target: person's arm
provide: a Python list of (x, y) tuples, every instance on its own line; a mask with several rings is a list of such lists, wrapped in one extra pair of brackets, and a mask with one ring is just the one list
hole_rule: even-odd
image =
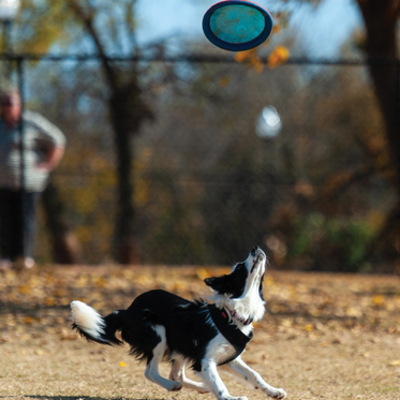
[(61, 160), (64, 154), (65, 147), (57, 146), (59, 147), (53, 147), (48, 150), (46, 154), (46, 160), (43, 162), (37, 165), (37, 168), (41, 168), (45, 169), (50, 172), (51, 171), (57, 167)]
[(36, 166), (36, 168), (47, 170), (49, 172), (56, 168), (60, 162), (64, 154), (65, 149), (66, 139), (61, 130), (41, 115), (27, 110), (23, 115), (24, 122), (34, 128), (37, 134), (37, 145), (43, 158)]

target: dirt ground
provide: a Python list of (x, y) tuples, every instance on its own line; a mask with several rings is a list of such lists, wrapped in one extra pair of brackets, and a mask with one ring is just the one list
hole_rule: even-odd
[[(8, 272), (0, 274), (0, 399), (90, 400), (95, 399), (198, 399), (211, 400), (212, 396), (204, 395), (185, 389), (179, 392), (168, 392), (143, 378), (144, 366), (128, 355), (128, 346), (115, 348), (87, 342), (71, 331), (69, 304), (72, 299), (79, 299), (93, 306), (104, 315), (116, 309), (126, 308), (137, 295), (149, 289), (162, 288), (188, 298), (208, 297), (212, 294), (202, 281), (207, 276), (227, 273), (230, 269), (193, 267), (139, 267), (125, 268), (114, 266), (90, 267), (74, 267), (46, 266), (24, 273)], [(265, 281), (264, 293), (267, 304), (267, 312), (262, 322), (258, 323), (243, 359), (272, 385), (286, 389), (289, 399), (361, 399), (400, 400), (400, 278), (395, 276), (341, 275), (268, 271)], [(263, 394), (244, 385), (223, 372), (223, 378), (233, 396), (245, 395), (250, 399), (266, 398)], [(168, 375), (168, 364), (162, 366), (163, 375)]]

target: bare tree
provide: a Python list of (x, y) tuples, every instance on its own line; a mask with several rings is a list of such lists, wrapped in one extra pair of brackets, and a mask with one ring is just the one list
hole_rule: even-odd
[(131, 138), (138, 133), (143, 122), (153, 114), (143, 99), (138, 77), (139, 73), (134, 62), (128, 72), (123, 73), (118, 65), (111, 63), (106, 54), (105, 47), (94, 24), (94, 11), (90, 6), (83, 7), (77, 0), (69, 0), (68, 3), (83, 24), (87, 32), (93, 40), (101, 61), (102, 68), (109, 90), (108, 102), (111, 122), (114, 132), (117, 166), (118, 188), (118, 210), (116, 219), (114, 255), (117, 262), (124, 264), (130, 264), (138, 261), (138, 255), (134, 237), (134, 225), (135, 211), (133, 203), (134, 186), (132, 177), (134, 152)]

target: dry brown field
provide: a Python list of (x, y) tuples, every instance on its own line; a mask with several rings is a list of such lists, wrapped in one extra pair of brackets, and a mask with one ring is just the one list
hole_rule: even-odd
[[(0, 399), (88, 400), (101, 399), (213, 399), (209, 394), (202, 395), (186, 389), (171, 393), (144, 379), (144, 366), (128, 355), (128, 346), (112, 347), (86, 342), (71, 330), (69, 303), (74, 299), (85, 301), (103, 314), (127, 307), (138, 294), (158, 287), (188, 298), (209, 298), (212, 294), (202, 281), (205, 277), (229, 272), (226, 268), (180, 267), (136, 267), (126, 268), (115, 266), (87, 267), (44, 266), (21, 273), (10, 271), (0, 274)], [(268, 382), (287, 391), (289, 399), (337, 399), (400, 400), (400, 276), (323, 274), (271, 271), (267, 272), (264, 288), (267, 310), (265, 317), (255, 328), (254, 337), (243, 356), (244, 360), (263, 375)], [(266, 398), (263, 394), (237, 381), (229, 375), (220, 372), (232, 395), (243, 395), (255, 400)], [(168, 364), (162, 366), (162, 373), (168, 375)]]

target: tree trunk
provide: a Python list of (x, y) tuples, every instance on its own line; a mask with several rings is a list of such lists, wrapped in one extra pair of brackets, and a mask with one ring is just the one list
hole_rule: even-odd
[(118, 194), (118, 209), (116, 220), (114, 254), (116, 261), (123, 264), (134, 264), (139, 262), (139, 257), (135, 239), (135, 220), (133, 170), (134, 151), (132, 138), (139, 133), (140, 127), (144, 120), (152, 117), (152, 113), (142, 99), (142, 92), (138, 83), (137, 72), (133, 69), (129, 81), (122, 84), (118, 87), (113, 87), (109, 102), (111, 114), (111, 119), (115, 135), (115, 141), (117, 160)]
[(134, 235), (134, 222), (135, 212), (133, 202), (134, 189), (132, 176), (133, 150), (131, 140), (131, 136), (128, 125), (123, 123), (123, 119), (120, 114), (121, 108), (118, 107), (118, 102), (113, 98), (110, 102), (111, 113), (115, 137), (115, 144), (117, 159), (117, 174), (118, 206), (114, 238), (114, 259), (121, 264), (131, 264), (138, 263), (138, 258)]
[(374, 84), (376, 94), (384, 119), (389, 150), (392, 164), (395, 168), (397, 175), (397, 190), (400, 197), (400, 121), (399, 114), (400, 110), (399, 105), (400, 100), (399, 91), (399, 65), (396, 61), (397, 51), (396, 28), (399, 11), (397, 7), (397, 1), (389, 0), (357, 0), (364, 19), (367, 34), (366, 43), (366, 50), (369, 60), (369, 72)]
[(389, 214), (387, 220), (377, 238), (376, 243), (371, 245), (370, 255), (385, 239), (390, 248), (398, 255), (393, 257), (398, 260), (399, 256), (398, 243), (400, 239), (400, 222), (398, 215), (400, 208), (400, 64), (397, 58), (397, 46), (396, 29), (400, 8), (399, 2), (395, 0), (356, 0), (362, 13), (365, 24), (367, 37), (365, 49), (369, 60), (369, 72), (374, 84), (375, 92), (384, 119), (391, 164), (394, 172), (397, 176), (393, 179), (396, 185), (398, 199), (397, 203)]
[(126, 83), (121, 77), (122, 73), (117, 66), (113, 65), (108, 58), (93, 21), (93, 11), (83, 9), (77, 0), (69, 0), (69, 5), (81, 19), (93, 40), (98, 51), (106, 81), (110, 92), (109, 103), (111, 122), (114, 130), (117, 164), (118, 192), (118, 207), (114, 238), (114, 256), (116, 261), (123, 264), (131, 264), (139, 262), (138, 258), (134, 235), (134, 208), (132, 171), (133, 167), (133, 150), (130, 138), (137, 134), (141, 124), (148, 114), (148, 110), (141, 98), (141, 91), (137, 83), (136, 71), (132, 70), (132, 79)]

